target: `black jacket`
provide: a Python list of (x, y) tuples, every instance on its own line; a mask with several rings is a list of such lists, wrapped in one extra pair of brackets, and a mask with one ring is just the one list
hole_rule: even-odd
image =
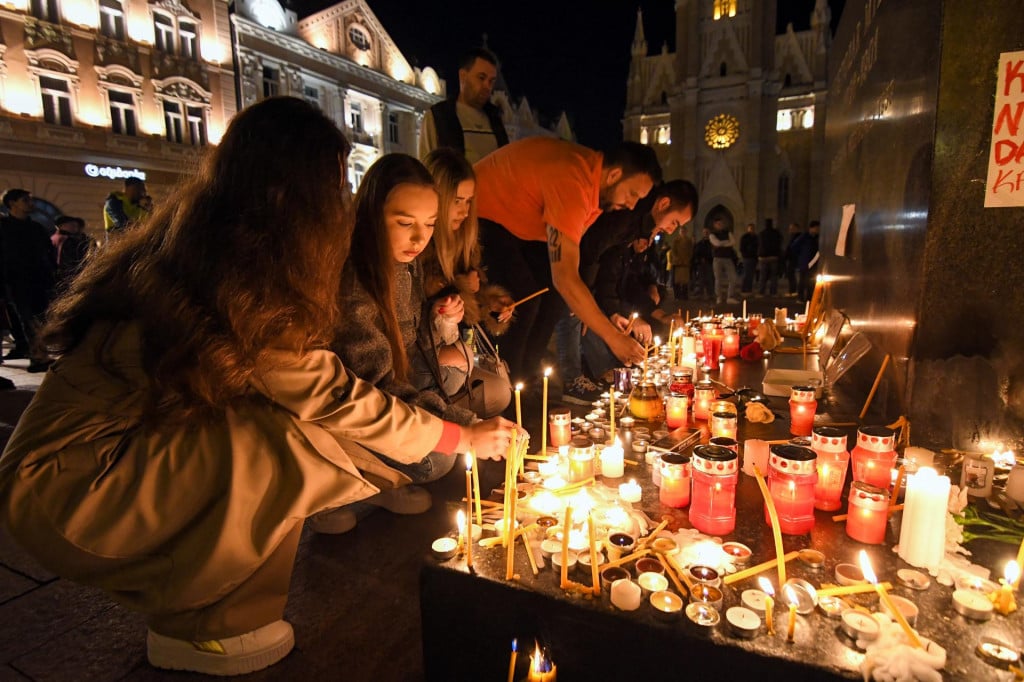
[[(439, 147), (449, 147), (457, 150), (464, 155), (465, 151), (464, 133), (456, 112), (456, 99), (448, 99), (437, 103), (431, 107), (432, 114), (437, 135)], [(484, 106), (483, 110), (489, 121), (496, 138), (498, 148), (509, 143), (509, 138), (501, 119), (500, 109), (488, 101)]]
[(741, 237), (739, 247), (742, 258), (747, 259), (757, 258), (758, 254), (759, 244), (758, 236), (756, 234), (747, 232)]
[(782, 236), (778, 229), (773, 226), (767, 227), (760, 233), (757, 255), (762, 258), (777, 257), (781, 257), (782, 253)]

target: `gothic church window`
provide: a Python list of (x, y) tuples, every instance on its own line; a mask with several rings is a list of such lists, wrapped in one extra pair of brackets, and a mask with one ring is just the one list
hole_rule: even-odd
[(640, 133), (640, 144), (648, 144), (649, 140), (649, 133), (647, 127), (642, 127)]
[(723, 18), (730, 17), (734, 17), (736, 14), (736, 10), (737, 0), (714, 0), (714, 12), (713, 17), (716, 21)]

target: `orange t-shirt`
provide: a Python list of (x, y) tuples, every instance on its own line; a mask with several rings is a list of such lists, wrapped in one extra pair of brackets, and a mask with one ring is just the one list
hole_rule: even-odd
[(599, 202), (602, 155), (598, 152), (564, 140), (542, 137), (530, 137), (501, 147), (475, 164), (477, 206), (478, 216), (500, 224), (520, 239), (532, 241), (547, 241), (546, 225), (551, 225), (578, 245), (585, 231), (601, 213)]

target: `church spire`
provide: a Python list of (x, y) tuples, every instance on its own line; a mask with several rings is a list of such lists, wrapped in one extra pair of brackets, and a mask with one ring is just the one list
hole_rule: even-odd
[(643, 24), (642, 9), (638, 7), (637, 14), (637, 18), (632, 48), (632, 52), (634, 56), (642, 57), (647, 55), (647, 43), (644, 35)]
[(817, 43), (817, 50), (820, 54), (826, 52), (831, 40), (831, 12), (827, 0), (816, 0), (814, 9), (811, 18), (811, 27)]

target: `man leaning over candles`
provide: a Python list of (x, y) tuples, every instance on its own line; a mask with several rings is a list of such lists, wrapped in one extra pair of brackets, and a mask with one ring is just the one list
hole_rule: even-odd
[(368, 497), (393, 483), (370, 450), (404, 462), (418, 461), (431, 451), (452, 453), (474, 447), (479, 456), (496, 459), (507, 448), (514, 425), (498, 418), (463, 428), (405, 404), (353, 376), (326, 347), (340, 312), (336, 295), (352, 229), (346, 209), (345, 172), (349, 143), (329, 119), (301, 99), (269, 98), (239, 113), (203, 164), (149, 220), (93, 258), (52, 310), (42, 338), (58, 357), (20, 421), (0, 459), (0, 512), (14, 537), (46, 567), (67, 578), (103, 589), (120, 603), (146, 615), (148, 660), (157, 667), (224, 675), (252, 672), (281, 660), (294, 647), (293, 627), (282, 619), (299, 536), (306, 516)]

